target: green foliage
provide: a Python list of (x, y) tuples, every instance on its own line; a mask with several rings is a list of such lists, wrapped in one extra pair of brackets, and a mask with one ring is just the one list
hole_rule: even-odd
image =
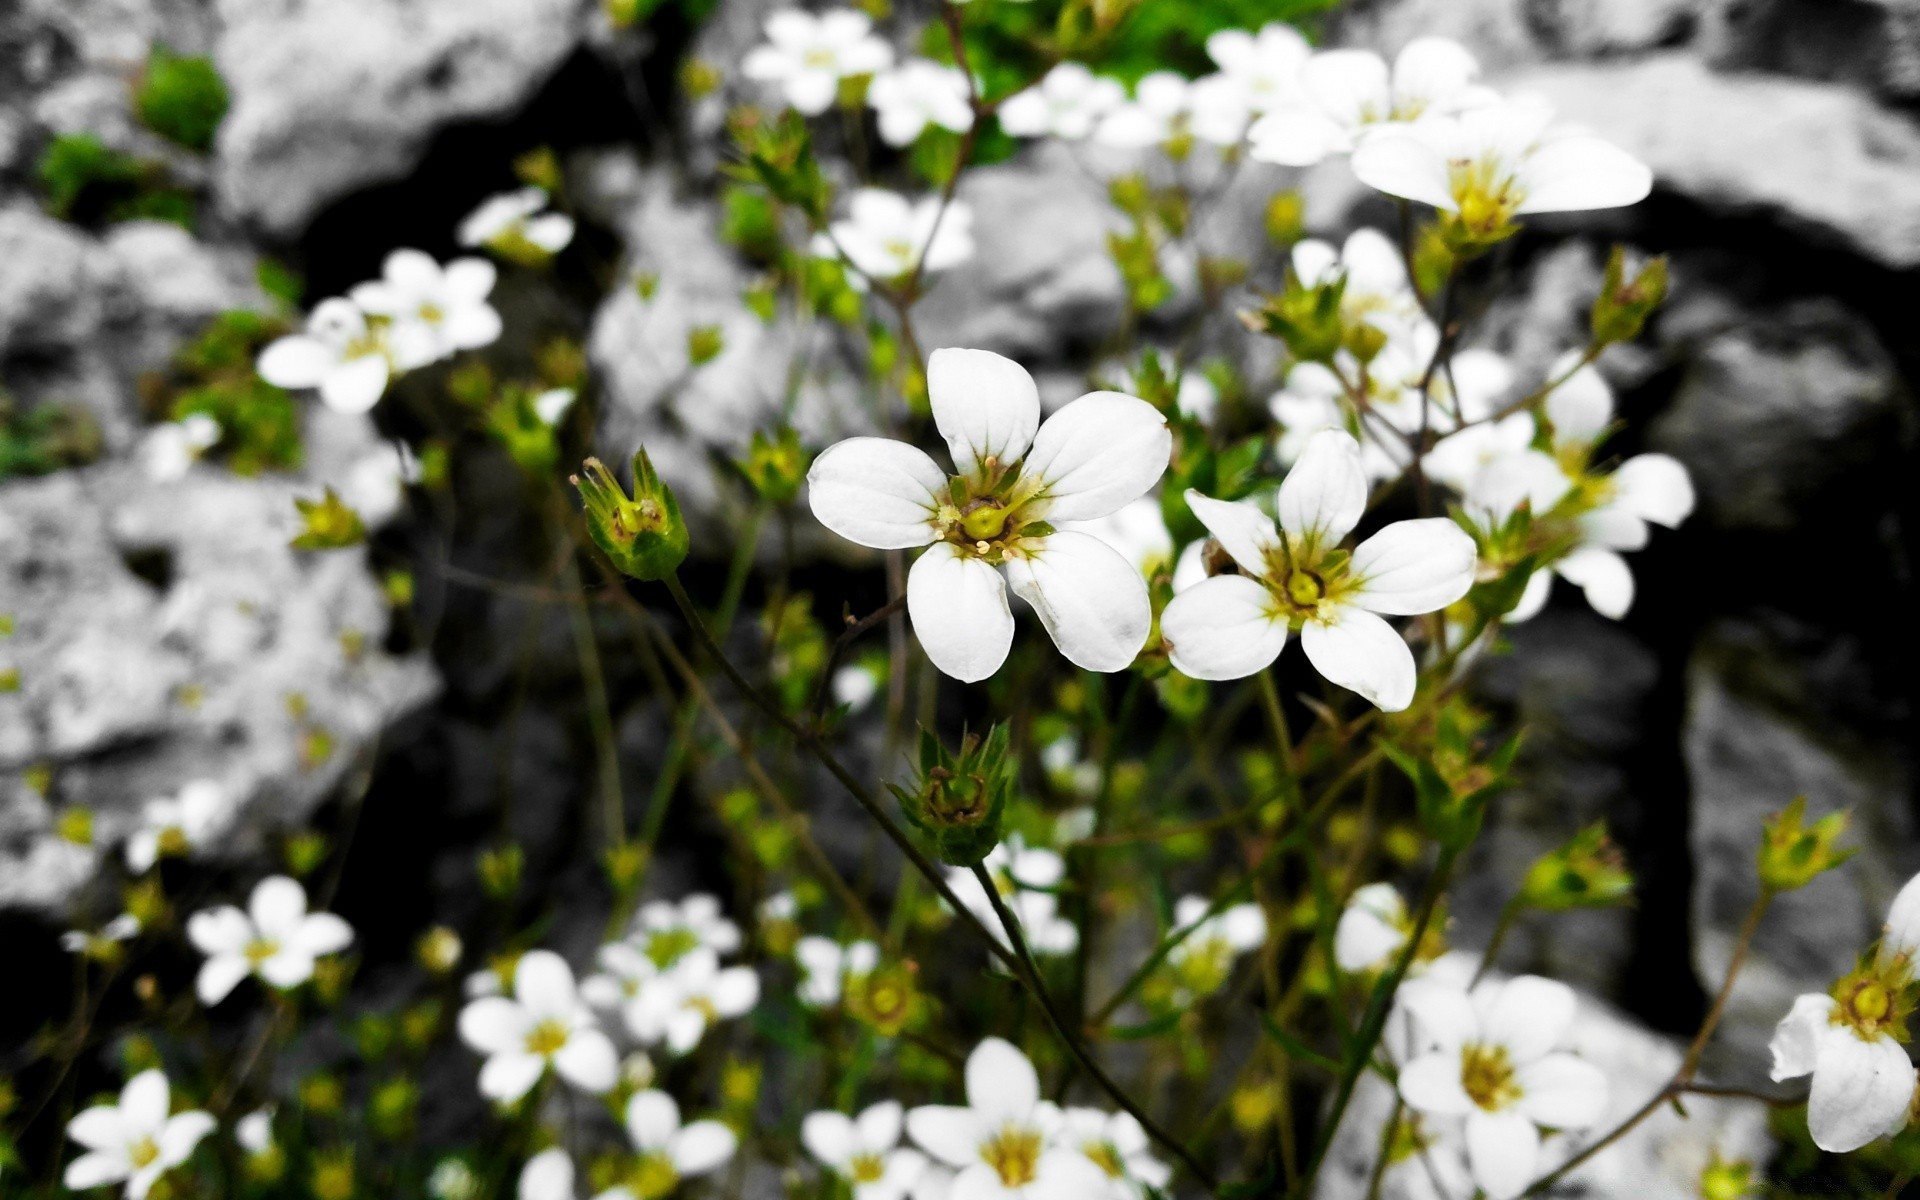
[(86, 222), (144, 219), (165, 220), (191, 228), (195, 219), (195, 202), (191, 192), (168, 184), (161, 164), (146, 162), (108, 147), (97, 136), (82, 133), (62, 135), (54, 139), (41, 154), (36, 170), (48, 211), (58, 218)]
[(255, 475), (270, 470), (293, 470), (300, 465), (303, 455), (299, 411), (291, 395), (259, 378), (253, 367), (258, 351), (287, 328), (280, 320), (246, 310), (231, 310), (216, 316), (199, 337), (176, 354), (172, 378), (165, 385), (160, 407), (171, 421), (199, 413), (218, 421), (223, 435), (211, 454), (239, 475)]
[(100, 428), (89, 412), (75, 406), (49, 403), (22, 410), (8, 393), (0, 389), (0, 479), (45, 474), (67, 467), (83, 465), (100, 457), (103, 446)]
[(217, 129), (227, 112), (230, 100), (226, 84), (209, 58), (176, 55), (164, 46), (154, 45), (135, 95), (135, 111), (144, 125), (171, 141), (195, 152), (206, 153), (211, 149)]

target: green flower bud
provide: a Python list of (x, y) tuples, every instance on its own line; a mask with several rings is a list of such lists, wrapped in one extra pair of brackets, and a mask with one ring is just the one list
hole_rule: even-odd
[(1528, 871), (1519, 894), (1522, 905), (1554, 911), (1585, 907), (1605, 907), (1629, 901), (1635, 881), (1616, 845), (1612, 843), (1604, 823), (1597, 823), (1579, 832), (1563, 846), (1539, 858)]
[(57, 834), (63, 840), (77, 846), (92, 846), (94, 838), (94, 821), (92, 811), (86, 807), (74, 806), (62, 811), (56, 823)]
[(1305, 235), (1305, 201), (1299, 191), (1290, 189), (1275, 194), (1269, 201), (1264, 214), (1264, 226), (1267, 237), (1277, 248), (1288, 249)]
[(758, 495), (773, 505), (785, 505), (796, 499), (811, 460), (800, 441), (797, 432), (790, 428), (783, 428), (776, 437), (768, 437), (764, 431), (756, 431), (752, 437), (747, 457), (739, 465)]
[(1261, 309), (1244, 312), (1240, 318), (1249, 329), (1281, 340), (1299, 361), (1330, 362), (1343, 343), (1346, 333), (1342, 310), (1345, 285), (1344, 277), (1310, 287), (1305, 285), (1289, 270), (1286, 289), (1277, 296), (1270, 296)]
[(1745, 1160), (1725, 1160), (1716, 1152), (1699, 1177), (1698, 1187), (1702, 1200), (1743, 1200), (1751, 1194), (1754, 1170), (1753, 1165)]
[(524, 853), (516, 843), (485, 851), (478, 856), (477, 867), (483, 889), (489, 897), (501, 901), (511, 899), (519, 889), (524, 863)]
[(328, 487), (320, 500), (295, 499), (294, 503), (302, 521), (302, 530), (289, 544), (297, 550), (323, 550), (349, 547), (364, 542), (367, 532), (358, 513)]
[(634, 495), (630, 500), (617, 480), (598, 459), (590, 458), (584, 464), (585, 479), (573, 475), (572, 479), (584, 499), (589, 534), (618, 570), (639, 580), (654, 581), (673, 573), (689, 552), (689, 536), (673, 492), (660, 480), (643, 447), (633, 459)]
[(1003, 813), (1014, 784), (1015, 766), (1008, 751), (1007, 725), (996, 725), (985, 739), (967, 734), (958, 755), (951, 754), (929, 730), (921, 731), (918, 777), (913, 790), (892, 787), (908, 820), (932, 838), (937, 855), (951, 866), (970, 867), (979, 863), (999, 843)]
[(1661, 255), (1646, 262), (1629, 282), (1626, 278), (1625, 247), (1616, 245), (1610, 253), (1601, 289), (1592, 306), (1591, 321), (1594, 342), (1598, 345), (1630, 341), (1639, 336), (1646, 321), (1665, 299), (1669, 283), (1668, 259)]
[(725, 344), (721, 328), (716, 325), (703, 325), (692, 328), (687, 335), (687, 353), (691, 365), (700, 366), (712, 361), (724, 350)]
[(422, 934), (416, 945), (416, 957), (427, 971), (436, 976), (443, 976), (450, 973), (458, 966), (464, 949), (462, 940), (456, 931), (446, 925), (436, 925)]
[(1759, 876), (1763, 886), (1776, 891), (1790, 891), (1804, 886), (1817, 876), (1838, 866), (1855, 853), (1857, 848), (1839, 848), (1837, 843), (1848, 822), (1848, 814), (1843, 810), (1830, 813), (1809, 825), (1805, 824), (1806, 796), (1798, 796), (1785, 810), (1766, 820), (1757, 862)]
[(304, 831), (288, 837), (284, 850), (284, 856), (289, 873), (298, 878), (305, 878), (313, 873), (324, 861), (329, 849), (328, 840), (320, 833)]

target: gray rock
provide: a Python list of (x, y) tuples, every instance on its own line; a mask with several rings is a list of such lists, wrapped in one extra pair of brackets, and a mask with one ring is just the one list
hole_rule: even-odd
[(1715, 74), (1694, 57), (1664, 55), (1632, 63), (1554, 67), (1501, 78), (1503, 88), (1542, 94), (1569, 121), (1589, 127), (1650, 164), (1659, 187), (1682, 195), (1718, 213), (1769, 216), (1892, 267), (1920, 265), (1920, 133), (1909, 122), (1847, 87), (1777, 77)]
[(1807, 502), (1866, 467), (1885, 462), (1891, 448), (1910, 438), (1910, 405), (1891, 357), (1863, 319), (1832, 299), (1802, 300), (1774, 310), (1744, 305), (1711, 288), (1691, 289), (1683, 280), (1675, 307), (1661, 320), (1660, 336), (1670, 355), (1683, 361), (1682, 376), (1671, 407), (1650, 428), (1651, 443), (1685, 461), (1697, 485), (1705, 515), (1719, 527), (1786, 531), (1799, 524)]
[(416, 162), (436, 132), (454, 122), (509, 117), (580, 42), (591, 0), (224, 0), (219, 9), (226, 22), (215, 55), (234, 97), (219, 138), (218, 193), (225, 211), (277, 238), (291, 238), (326, 203), (365, 185), (401, 177)]
[[(437, 677), (424, 658), (397, 660), (379, 649), (389, 614), (361, 550), (299, 554), (286, 545), (297, 525), (292, 498), (314, 493), (314, 485), (288, 476), (244, 479), (204, 465), (174, 484), (153, 484), (133, 461), (123, 460), (0, 485), (0, 607), (17, 626), (0, 650), (22, 676), (19, 692), (0, 695), (0, 908), (57, 909), (133, 827), (143, 802), (201, 777), (221, 782), (247, 805), (238, 834), (213, 850), (219, 858), (258, 851), (264, 831), (303, 818), (372, 752), (382, 730), (433, 696)], [(365, 420), (317, 415), (310, 439), (312, 468), (327, 479), (374, 443)], [(77, 804), (95, 812), (96, 850), (67, 846), (51, 833), (59, 810)], [(50, 768), (52, 786), (44, 797), (25, 785), (23, 771)]]

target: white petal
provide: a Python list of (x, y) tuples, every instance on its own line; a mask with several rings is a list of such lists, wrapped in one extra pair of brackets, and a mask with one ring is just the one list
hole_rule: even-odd
[(1554, 570), (1564, 578), (1582, 588), (1590, 605), (1601, 615), (1618, 620), (1630, 609), (1634, 596), (1634, 583), (1630, 568), (1619, 554), (1611, 550), (1587, 547), (1574, 551), (1554, 564)]
[(1040, 1098), (1038, 1076), (1030, 1060), (1019, 1049), (1002, 1039), (990, 1037), (983, 1040), (969, 1055), (965, 1068), (965, 1085), (969, 1106), (988, 1124), (997, 1125), (1005, 1121), (1026, 1121)]
[(1354, 606), (1340, 606), (1332, 614), (1307, 621), (1301, 632), (1301, 644), (1314, 668), (1331, 682), (1359, 693), (1385, 712), (1403, 711), (1412, 701), (1417, 682), (1417, 672), (1411, 651), (1399, 634), (1379, 616)]
[(1513, 1109), (1497, 1113), (1476, 1111), (1469, 1114), (1466, 1124), (1466, 1137), (1469, 1160), (1474, 1180), (1487, 1194), (1488, 1200), (1512, 1200), (1523, 1192), (1535, 1175), (1539, 1156), (1539, 1134), (1533, 1123), (1524, 1115)]
[(671, 1096), (659, 1090), (647, 1090), (635, 1094), (628, 1103), (625, 1123), (630, 1139), (637, 1150), (646, 1151), (666, 1149), (680, 1126), (680, 1112), (677, 1104)]
[(861, 1112), (857, 1119), (857, 1128), (861, 1147), (870, 1153), (880, 1153), (893, 1148), (900, 1139), (904, 1118), (904, 1110), (897, 1101), (888, 1100), (875, 1103)]
[(1575, 134), (1553, 138), (1527, 157), (1519, 177), (1526, 196), (1516, 210), (1521, 213), (1588, 210), (1632, 205), (1645, 198), (1651, 191), (1652, 175), (1647, 166), (1614, 145), (1594, 136)]
[(1920, 957), (1920, 875), (1916, 875), (1903, 886), (1890, 907), (1883, 938), (1878, 949), (1878, 961), (1885, 966), (1897, 959), (1906, 961), (1911, 976), (1915, 960)]
[(1572, 1027), (1577, 1002), (1572, 989), (1565, 984), (1538, 976), (1519, 976), (1498, 984), (1488, 985), (1477, 991), (1474, 998), (1485, 1038), (1507, 1047), (1516, 1067), (1541, 1058), (1556, 1048)]
[(514, 972), (514, 998), (531, 1013), (541, 1017), (550, 1016), (563, 1017), (571, 1015), (577, 996), (572, 970), (563, 958), (550, 950), (532, 950), (522, 956)]
[(298, 389), (317, 387), (339, 360), (335, 349), (311, 337), (303, 335), (290, 335), (276, 340), (262, 351), (256, 363), (257, 373), (267, 382), (281, 388)]
[(1278, 497), (1279, 524), (1289, 537), (1327, 548), (1336, 544), (1352, 530), (1364, 513), (1367, 497), (1367, 483), (1358, 443), (1344, 431), (1328, 429), (1314, 434), (1280, 486)]
[(258, 963), (254, 970), (264, 982), (283, 990), (299, 986), (312, 977), (315, 964), (314, 958), (292, 947), (287, 947)]
[(1386, 128), (1366, 139), (1355, 150), (1350, 161), (1353, 174), (1367, 185), (1385, 193), (1424, 203), (1443, 210), (1454, 210), (1457, 206), (1451, 191), (1448, 164), (1444, 156), (1426, 141), (1409, 130)]
[(546, 1069), (546, 1061), (542, 1057), (524, 1052), (508, 1052), (491, 1055), (484, 1063), (479, 1076), (478, 1085), (482, 1095), (499, 1102), (510, 1103), (517, 1101), (533, 1088)]
[[(1546, 415), (1552, 423), (1555, 444), (1586, 444), (1595, 441), (1607, 428), (1613, 419), (1614, 403), (1611, 389), (1595, 367), (1589, 364), (1572, 371), (1563, 382), (1550, 393), (1545, 402)], [(1566, 373), (1570, 363), (1556, 362), (1549, 374), (1553, 378)]]
[(1053, 522), (1089, 519), (1108, 515), (1147, 491), (1163, 475), (1171, 458), (1172, 438), (1164, 417), (1145, 400), (1115, 392), (1093, 392), (1068, 403), (1040, 426), (1024, 465), (1023, 480), (1030, 485), (1043, 485), (1047, 519)]
[(1679, 461), (1666, 454), (1641, 454), (1627, 460), (1610, 477), (1616, 490), (1614, 503), (1641, 518), (1671, 528), (1678, 527), (1694, 509), (1695, 493), (1687, 470)]
[(800, 1133), (802, 1143), (810, 1154), (822, 1164), (843, 1172), (854, 1155), (864, 1148), (856, 1142), (856, 1131), (853, 1119), (842, 1113), (831, 1111), (817, 1111), (807, 1115), (802, 1121)]
[(1335, 930), (1335, 960), (1340, 969), (1352, 973), (1383, 967), (1389, 956), (1399, 951), (1405, 944), (1407, 934), (1374, 913), (1350, 906), (1342, 914)]
[(499, 313), (489, 305), (480, 304), (453, 310), (444, 320), (442, 330), (445, 340), (455, 349), (475, 349), (490, 345), (499, 339), (503, 331), (503, 322)]
[(993, 675), (1005, 661), (1012, 641), (1014, 626), (1003, 580), (992, 566), (945, 541), (931, 546), (910, 568), (907, 585), (908, 610), (916, 636), (936, 669), (963, 682), (975, 682)]
[(518, 1179), (517, 1200), (575, 1200), (575, 1168), (570, 1157), (564, 1149), (554, 1147), (535, 1155), (525, 1164)]
[(1193, 489), (1187, 489), (1185, 497), (1192, 512), (1242, 569), (1256, 578), (1265, 575), (1269, 568), (1269, 551), (1277, 556), (1281, 540), (1273, 521), (1252, 504), (1244, 501), (1228, 502), (1207, 497)]
[(1246, 677), (1265, 669), (1281, 654), (1289, 627), (1264, 586), (1243, 576), (1227, 575), (1206, 579), (1174, 597), (1162, 614), (1161, 627), (1174, 667), (1194, 679), (1233, 679)]
[(1472, 1003), (1463, 986), (1432, 978), (1420, 978), (1404, 982), (1396, 997), (1398, 1004), (1410, 1014), (1421, 1038), (1457, 1058), (1458, 1048), (1479, 1036), (1479, 1020)]
[(280, 941), (290, 941), (297, 937), (301, 923), (307, 912), (307, 897), (304, 889), (298, 882), (287, 876), (274, 876), (263, 880), (254, 888), (249, 900), (249, 917), (261, 936)]
[(1021, 460), (1032, 444), (1041, 415), (1037, 387), (1030, 374), (1015, 361), (985, 350), (944, 348), (933, 351), (927, 363), (927, 387), (935, 424), (947, 443), (959, 474), (972, 474), (982, 460), (992, 456), (1002, 468)]
[(160, 1161), (175, 1167), (186, 1161), (200, 1142), (217, 1127), (215, 1120), (208, 1112), (194, 1110), (177, 1114), (166, 1120), (158, 1142), (161, 1153)]
[(1412, 1060), (1401, 1069), (1398, 1078), (1399, 1093), (1409, 1106), (1421, 1112), (1442, 1116), (1458, 1116), (1471, 1111), (1474, 1106), (1462, 1083), (1460, 1058), (1457, 1052), (1433, 1052)]
[(343, 362), (329, 370), (319, 385), (321, 400), (329, 409), (348, 414), (361, 414), (370, 410), (384, 394), (389, 380), (389, 369), (386, 359), (378, 354), (370, 354)]
[(1437, 102), (1444, 102), (1465, 90), (1479, 73), (1478, 63), (1468, 51), (1457, 42), (1443, 37), (1425, 36), (1407, 43), (1396, 57), (1393, 68), (1393, 88), (1396, 107), (1425, 109)]
[(518, 1004), (501, 996), (479, 998), (464, 1007), (459, 1015), (458, 1028), (463, 1040), (474, 1049), (487, 1055), (520, 1050), (531, 1022), (525, 1010)]
[(1396, 521), (1356, 546), (1350, 569), (1363, 583), (1354, 601), (1373, 612), (1394, 615), (1415, 615), (1436, 611), (1463, 597), (1473, 584), (1477, 551), (1473, 539), (1447, 517)]
[(491, 261), (477, 257), (465, 257), (451, 262), (446, 266), (441, 284), (442, 295), (456, 307), (468, 308), (480, 305), (487, 299), (497, 281), (498, 269)]
[(1556, 1053), (1519, 1067), (1515, 1079), (1523, 1094), (1517, 1105), (1519, 1110), (1539, 1125), (1564, 1130), (1578, 1130), (1593, 1126), (1605, 1115), (1609, 1096), (1608, 1078), (1600, 1068), (1573, 1055)]
[(198, 950), (207, 955), (240, 954), (254, 937), (253, 926), (239, 909), (229, 906), (194, 913), (187, 922), (187, 932), (189, 939)]
[(909, 1134), (920, 1147), (950, 1166), (962, 1167), (979, 1162), (979, 1148), (986, 1131), (982, 1120), (969, 1108), (963, 1106), (927, 1105), (911, 1109), (905, 1118)]
[(196, 993), (203, 1004), (211, 1007), (225, 998), (252, 971), (248, 960), (239, 955), (220, 954), (208, 959), (201, 968), (196, 979)]
[(334, 914), (319, 913), (310, 915), (301, 922), (293, 940), (301, 952), (311, 957), (318, 957), (344, 950), (353, 940), (353, 931), (346, 921)]
[(813, 463), (808, 474), (810, 506), (816, 518), (829, 529), (854, 543), (880, 549), (902, 549), (929, 544), (936, 536), (932, 522), (948, 486), (948, 477), (924, 452), (903, 442), (875, 437), (860, 437), (842, 441), (824, 451)]
[(166, 1123), (170, 1105), (170, 1091), (166, 1075), (157, 1068), (151, 1068), (136, 1075), (124, 1085), (119, 1097), (119, 1110), (128, 1130), (133, 1133), (158, 1132)]
[(1138, 568), (1106, 543), (1086, 533), (1063, 530), (1045, 538), (1036, 553), (1008, 557), (1005, 574), (1015, 593), (1032, 605), (1063, 655), (1075, 664), (1091, 671), (1114, 672), (1127, 668), (1144, 645), (1151, 628), (1152, 615), (1147, 586)]
[(84, 1191), (127, 1179), (132, 1170), (124, 1154), (95, 1152), (83, 1155), (68, 1165), (63, 1176), (64, 1186), (71, 1191)]
[(124, 1146), (129, 1140), (126, 1121), (116, 1105), (95, 1105), (81, 1112), (68, 1123), (67, 1132), (70, 1139), (91, 1150), (106, 1150)]
[(738, 1138), (729, 1127), (715, 1119), (691, 1122), (672, 1138), (670, 1155), (676, 1169), (683, 1177), (693, 1177), (711, 1173), (732, 1158), (737, 1148)]
[(1301, 83), (1316, 104), (1337, 121), (1349, 126), (1383, 118), (1391, 108), (1393, 99), (1387, 65), (1377, 54), (1363, 50), (1334, 50), (1314, 54), (1301, 68)]
[(1885, 1034), (1870, 1042), (1864, 1041), (1846, 1026), (1830, 1026), (1822, 1032), (1807, 1114), (1810, 1133), (1818, 1147), (1834, 1154), (1853, 1151), (1904, 1125), (1915, 1086), (1915, 1072), (1903, 1046)]
[(561, 1076), (581, 1090), (598, 1095), (612, 1090), (619, 1074), (619, 1058), (611, 1041), (597, 1029), (575, 1029), (565, 1044), (553, 1056), (554, 1067)]
[(1771, 1079), (1781, 1081), (1811, 1074), (1816, 1070), (1821, 1033), (1831, 1025), (1831, 1015), (1835, 1002), (1823, 992), (1799, 995), (1788, 1014), (1778, 1024), (1769, 1045), (1772, 1056)]

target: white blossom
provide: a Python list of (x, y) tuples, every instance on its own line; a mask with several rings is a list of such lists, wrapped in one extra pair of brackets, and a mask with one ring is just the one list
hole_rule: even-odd
[(972, 210), (965, 202), (929, 195), (915, 202), (897, 193), (877, 188), (861, 188), (852, 193), (847, 218), (830, 223), (831, 236), (822, 235), (814, 242), (814, 254), (824, 257), (841, 256), (864, 277), (856, 281), (863, 287), (867, 279), (889, 282), (912, 273), (917, 267), (929, 273), (950, 269), (973, 257)]
[(1164, 418), (1142, 399), (1112, 392), (1090, 392), (1041, 421), (1037, 386), (1021, 366), (989, 351), (944, 349), (933, 352), (926, 375), (935, 424), (948, 444), (958, 474), (950, 475), (917, 447), (881, 438), (855, 437), (826, 449), (808, 471), (811, 508), (823, 525), (851, 541), (878, 549), (928, 548), (912, 565), (907, 584), (908, 611), (915, 633), (935, 668), (957, 679), (976, 682), (997, 672), (1009, 652), (1014, 628), (1006, 586), (1032, 605), (1063, 655), (1088, 670), (1111, 672), (1127, 667), (1144, 644), (1152, 620), (1146, 586), (1138, 570), (1098, 538), (1052, 524), (1103, 517), (1147, 491), (1166, 469), (1172, 438)]
[(815, 1111), (802, 1120), (800, 1135), (807, 1152), (850, 1186), (854, 1200), (906, 1200), (928, 1166), (926, 1156), (916, 1150), (899, 1146), (905, 1116), (899, 1102), (882, 1100), (853, 1117), (834, 1111)]
[(185, 855), (205, 847), (225, 831), (238, 808), (234, 798), (219, 782), (204, 779), (187, 782), (176, 795), (147, 801), (141, 812), (140, 822), (125, 844), (124, 857), (129, 870), (140, 875), (151, 869), (160, 857)]
[(1362, 886), (1353, 892), (1336, 926), (1334, 947), (1336, 964), (1343, 972), (1354, 973), (1383, 969), (1402, 951), (1411, 932), (1411, 924), (1405, 901), (1393, 885), (1381, 882)]
[(127, 1200), (143, 1200), (156, 1182), (168, 1171), (184, 1163), (216, 1124), (211, 1114), (197, 1109), (171, 1115), (170, 1087), (163, 1071), (151, 1068), (134, 1076), (123, 1088), (116, 1104), (93, 1106), (74, 1116), (67, 1126), (67, 1135), (87, 1151), (67, 1166), (62, 1182), (69, 1191), (81, 1191), (122, 1183)]
[(362, 312), (390, 320), (395, 345), (418, 340), (430, 349), (429, 361), (447, 358), (462, 350), (477, 349), (494, 343), (502, 333), (502, 319), (487, 301), (497, 278), (497, 268), (485, 259), (470, 257), (455, 260), (443, 266), (422, 251), (402, 248), (391, 252), (384, 261), (382, 279), (356, 285), (348, 294)]
[(422, 367), (438, 356), (434, 340), (425, 328), (414, 322), (398, 328), (383, 320), (374, 325), (351, 299), (331, 298), (314, 307), (303, 333), (283, 336), (263, 349), (255, 365), (265, 382), (287, 389), (317, 389), (323, 404), (336, 411), (356, 415), (367, 412), (382, 398), (394, 373)]
[(1015, 137), (1053, 137), (1065, 140), (1080, 140), (1089, 137), (1103, 118), (1126, 102), (1126, 91), (1118, 81), (1095, 74), (1083, 64), (1071, 61), (1058, 63), (1037, 84), (1003, 101), (998, 113), (1003, 130)]
[(261, 1155), (269, 1151), (274, 1145), (273, 1126), (273, 1111), (269, 1108), (262, 1108), (246, 1114), (235, 1123), (234, 1134), (236, 1143), (250, 1155)]
[[(1027, 847), (1019, 834), (1012, 835), (990, 852), (981, 864), (995, 884), (996, 891), (1013, 917), (1032, 954), (1044, 956), (1070, 953), (1078, 946), (1078, 929), (1059, 913), (1057, 896), (1050, 890), (1058, 886), (1066, 874), (1064, 860), (1055, 851)], [(969, 870), (955, 868), (947, 873), (948, 888), (1002, 945), (1011, 945), (991, 901), (977, 877)]]
[(791, 7), (770, 13), (764, 26), (769, 42), (751, 49), (740, 66), (748, 79), (777, 86), (790, 106), (808, 116), (820, 115), (833, 105), (843, 79), (876, 73), (892, 65), (892, 48), (873, 34), (871, 17), (847, 7), (816, 15)]
[(270, 986), (283, 990), (298, 986), (312, 977), (317, 958), (344, 950), (353, 940), (352, 928), (336, 914), (309, 912), (306, 891), (294, 878), (275, 875), (255, 885), (246, 911), (230, 905), (195, 913), (186, 924), (189, 940), (207, 957), (198, 974), (195, 987), (201, 1002), (209, 1006), (219, 1003), (246, 977), (253, 974)]
[[(1904, 1046), (1888, 1031), (1849, 1017), (1830, 994), (1812, 993), (1797, 997), (1788, 1015), (1781, 1020), (1770, 1043), (1773, 1079), (1777, 1081), (1812, 1075), (1807, 1112), (1808, 1131), (1819, 1148), (1834, 1153), (1850, 1152), (1905, 1128), (1915, 1087), (1915, 1071)], [(1895, 1003), (1883, 995), (1881, 1003)]]
[(1090, 1200), (1147, 1200), (1149, 1187), (1163, 1190), (1171, 1179), (1172, 1168), (1152, 1155), (1147, 1134), (1137, 1119), (1125, 1112), (1110, 1114), (1093, 1108), (1071, 1107), (1064, 1109), (1056, 1142), (1081, 1153), (1106, 1176), (1105, 1189), (1088, 1194)]
[(1192, 84), (1185, 78), (1171, 71), (1155, 71), (1141, 78), (1134, 88), (1133, 98), (1118, 105), (1102, 117), (1092, 133), (1094, 142), (1122, 149), (1139, 149), (1166, 144), (1182, 131), (1191, 106)]
[(936, 1159), (958, 1170), (951, 1195), (969, 1200), (1084, 1200), (1105, 1194), (1108, 1178), (1085, 1154), (1056, 1143), (1064, 1117), (1058, 1108), (1040, 1098), (1039, 1079), (1030, 1061), (1014, 1046), (998, 1038), (987, 1038), (970, 1053), (965, 1070), (966, 1106), (926, 1105), (907, 1113), (907, 1128), (916, 1143)]
[(518, 1178), (516, 1193), (517, 1200), (576, 1200), (576, 1169), (572, 1159), (563, 1148), (552, 1147), (533, 1156), (525, 1163)]
[(1476, 85), (1479, 64), (1464, 47), (1445, 37), (1421, 37), (1406, 44), (1390, 68), (1380, 56), (1368, 50), (1348, 49), (1316, 52), (1299, 68), (1300, 103), (1272, 110), (1249, 130), (1250, 158), (1292, 166), (1309, 166), (1332, 154), (1351, 153), (1367, 132), (1458, 111), (1496, 99), (1490, 91)]
[(880, 963), (880, 951), (876, 943), (863, 939), (844, 945), (829, 938), (811, 935), (798, 940), (794, 949), (794, 957), (802, 976), (797, 991), (798, 998), (803, 1005), (814, 1008), (830, 1008), (840, 1003), (847, 981), (860, 979), (872, 973)]
[(464, 1041), (486, 1057), (479, 1079), (480, 1093), (498, 1102), (512, 1103), (524, 1096), (550, 1067), (571, 1085), (589, 1093), (602, 1094), (613, 1088), (619, 1068), (616, 1051), (577, 992), (572, 971), (556, 953), (533, 949), (521, 957), (514, 971), (512, 997), (490, 996), (471, 1001), (459, 1015), (459, 1031)]
[(551, 200), (546, 191), (538, 187), (530, 186), (489, 197), (460, 223), (457, 235), (460, 245), (471, 247), (509, 248), (519, 245), (530, 246), (547, 255), (557, 254), (571, 243), (576, 231), (574, 219), (566, 214), (546, 211)]
[(971, 129), (974, 117), (966, 75), (956, 68), (925, 59), (912, 59), (875, 76), (868, 90), (867, 101), (875, 111), (881, 139), (896, 147), (911, 145), (930, 124), (959, 134)]
[(703, 946), (687, 955), (672, 968), (642, 983), (636, 996), (621, 1010), (627, 1029), (644, 1045), (664, 1044), (675, 1054), (690, 1053), (715, 1021), (743, 1016), (759, 1001), (759, 979), (750, 966), (721, 967), (717, 953)]
[(645, 1090), (634, 1095), (627, 1104), (625, 1126), (640, 1159), (633, 1186), (622, 1184), (601, 1193), (595, 1200), (644, 1200), (669, 1194), (679, 1181), (711, 1174), (727, 1163), (737, 1150), (738, 1138), (728, 1126), (713, 1119), (683, 1124), (679, 1107), (672, 1097), (658, 1090)]
[(557, 426), (577, 400), (577, 389), (561, 387), (544, 390), (533, 397), (531, 403), (535, 414), (542, 423), (548, 426)]
[(148, 478), (155, 483), (174, 482), (184, 477), (205, 451), (217, 444), (223, 433), (218, 421), (206, 413), (192, 413), (177, 421), (157, 425), (147, 431), (138, 447), (138, 456)]

